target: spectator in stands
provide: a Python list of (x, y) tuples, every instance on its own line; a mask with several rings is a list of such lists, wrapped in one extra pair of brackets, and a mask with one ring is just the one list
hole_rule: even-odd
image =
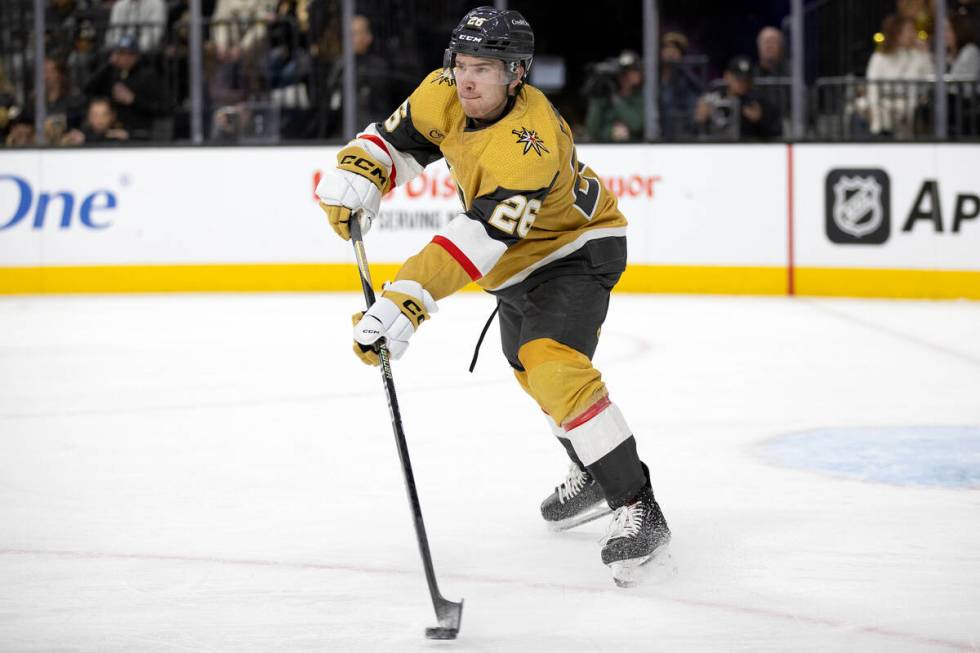
[(924, 43), (919, 40), (914, 20), (893, 14), (884, 19), (882, 25), (883, 41), (869, 59), (866, 75), (868, 86), (867, 94), (870, 117), (870, 129), (873, 134), (907, 138), (912, 135), (919, 95), (915, 81), (925, 79), (934, 72), (932, 59)]
[(980, 50), (976, 42), (976, 30), (971, 19), (964, 14), (955, 14), (946, 20), (945, 33), (948, 72), (952, 79), (947, 87), (948, 131), (949, 136), (975, 136), (980, 126), (980, 103), (978, 103), (976, 81), (980, 80)]
[(262, 44), (266, 36), (266, 24), (275, 17), (275, 0), (217, 0), (212, 18), (211, 34), (219, 59), (224, 62), (237, 61), (243, 57), (252, 55)]
[(935, 0), (896, 0), (896, 13), (901, 18), (906, 18), (912, 21), (917, 35), (924, 46), (926, 40), (933, 33), (933, 17), (935, 13)]
[(643, 139), (645, 116), (643, 86), (643, 76), (640, 59), (635, 52), (624, 50), (616, 60), (616, 68), (614, 77), (609, 75), (609, 71), (603, 68), (598, 68), (587, 82), (586, 92), (589, 96), (586, 120), (586, 129), (590, 140), (602, 142), (614, 142), (637, 141)]
[(302, 0), (279, 0), (275, 19), (268, 27), (268, 49), (264, 61), (264, 71), (271, 93), (272, 102), (280, 110), (280, 135), (285, 138), (303, 138), (311, 125), (309, 84), (312, 66), (311, 53), (308, 45), (309, 19), (307, 4)]
[(310, 89), (317, 117), (311, 121), (306, 137), (324, 138), (333, 126), (328, 105), (330, 94), (328, 83), (330, 70), (335, 60), (341, 53), (340, 5), (334, 0), (310, 0), (307, 6), (309, 25), (309, 32), (311, 63)]
[[(391, 96), (391, 82), (389, 74), (389, 64), (382, 58), (371, 51), (374, 38), (369, 19), (363, 15), (354, 15), (351, 24), (351, 39), (356, 68), (356, 111), (355, 124), (359, 126), (387, 118), (395, 101)], [(341, 135), (343, 95), (343, 57), (339, 56), (332, 64), (327, 81), (327, 112), (319, 118), (324, 121), (324, 135), (329, 136)]]
[(341, 49), (340, 33), (341, 31), (339, 22), (341, 10), (340, 4), (333, 0), (310, 0), (306, 5), (309, 24), (311, 43), (311, 52), (316, 56), (321, 56), (330, 61), (340, 55)]
[(108, 61), (92, 78), (84, 89), (89, 97), (109, 97), (123, 127), (134, 140), (146, 140), (152, 138), (154, 122), (158, 117), (166, 114), (170, 108), (164, 81), (149, 65), (143, 62), (135, 39), (131, 36), (123, 36), (119, 40)]
[(12, 119), (5, 141), (6, 147), (28, 147), (35, 145), (35, 128), (33, 119), (22, 113)]
[(758, 59), (754, 74), (755, 79), (769, 77), (789, 77), (791, 74), (788, 63), (785, 57), (785, 42), (782, 32), (774, 27), (768, 26), (759, 31), (757, 38), (757, 53)]
[(274, 19), (268, 26), (268, 40), (269, 46), (265, 61), (265, 69), (271, 88), (281, 88), (298, 82), (308, 68), (306, 60), (308, 53), (303, 47), (304, 36), (308, 29), (308, 21), (303, 19), (307, 16), (302, 3), (297, 0), (279, 0)]
[[(46, 120), (50, 123), (60, 123), (67, 129), (76, 127), (81, 124), (84, 114), (85, 98), (72, 85), (67, 73), (66, 66), (60, 61), (47, 57), (44, 63), (44, 76), (46, 103)], [(32, 111), (34, 104), (31, 98), (28, 109)]]
[[(72, 48), (74, 35), (77, 29), (79, 4), (78, 0), (50, 0), (45, 10), (45, 22), (47, 38), (46, 52), (50, 55), (65, 59)], [(83, 4), (87, 0), (80, 0)]]
[(945, 33), (948, 67), (949, 75), (970, 79), (980, 79), (980, 48), (977, 44), (977, 35), (972, 21), (966, 15), (956, 14), (946, 20)]
[(788, 78), (792, 75), (790, 67), (785, 55), (785, 40), (782, 32), (774, 27), (768, 26), (761, 29), (757, 36), (757, 61), (754, 71), (754, 78), (757, 82), (755, 88), (757, 93), (772, 105), (778, 108), (781, 115), (786, 115), (790, 114), (791, 92), (791, 83)]
[(688, 66), (684, 65), (683, 58), (688, 48), (688, 40), (683, 34), (676, 32), (667, 32), (661, 39), (659, 106), (662, 140), (671, 140), (693, 136), (695, 132), (693, 120), (695, 106), (703, 88)]
[(66, 64), (69, 77), (77, 87), (82, 88), (98, 68), (100, 63), (96, 24), (92, 19), (84, 18), (78, 22), (73, 38), (73, 46), (67, 57)]
[(134, 38), (141, 52), (148, 53), (157, 50), (163, 37), (167, 19), (167, 8), (165, 0), (116, 0), (112, 7), (109, 22), (109, 28), (106, 32), (105, 45), (109, 48), (113, 47), (126, 35)]
[(213, 68), (208, 75), (208, 93), (217, 106), (232, 105), (242, 101), (261, 88), (260, 67), (260, 56), (266, 40), (268, 22), (274, 18), (275, 0), (218, 0), (212, 17), (211, 32), (212, 40), (209, 45), (211, 51)]
[(695, 120), (702, 134), (713, 136), (737, 137), (743, 140), (766, 140), (780, 137), (782, 133), (782, 119), (778, 108), (765, 98), (757, 93), (753, 87), (752, 65), (747, 57), (737, 56), (730, 61), (724, 74), (725, 88), (724, 93), (707, 93), (699, 99), (695, 112)]
[(128, 140), (129, 136), (128, 132), (119, 125), (110, 100), (103, 97), (92, 98), (89, 104), (86, 121), (80, 129), (70, 130), (61, 141), (62, 145), (101, 144), (120, 143)]
[[(84, 115), (85, 98), (71, 86), (62, 63), (50, 57), (46, 57), (44, 63), (45, 121), (43, 127), (47, 143), (57, 144), (68, 129), (80, 125)], [(31, 90), (24, 108), (24, 120), (34, 125), (35, 119), (35, 93)]]
[(17, 103), (17, 99), (16, 92), (13, 86), (9, 81), (4, 67), (0, 65), (0, 142), (5, 142), (9, 131), (14, 121), (20, 113), (20, 108)]

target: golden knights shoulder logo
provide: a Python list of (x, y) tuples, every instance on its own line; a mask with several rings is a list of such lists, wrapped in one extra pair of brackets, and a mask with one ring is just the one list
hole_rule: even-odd
[(440, 75), (432, 80), (430, 83), (435, 83), (439, 85), (446, 84), (450, 86), (455, 86), (455, 80), (453, 76), (450, 68), (444, 67)]
[(542, 152), (551, 153), (545, 146), (541, 138), (537, 135), (536, 131), (527, 129), (522, 126), (520, 130), (515, 129), (511, 131), (518, 138), (516, 143), (524, 145), (523, 155), (526, 155), (532, 148), (540, 157)]

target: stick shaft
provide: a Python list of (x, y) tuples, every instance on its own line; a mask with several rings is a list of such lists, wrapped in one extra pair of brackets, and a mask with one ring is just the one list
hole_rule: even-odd
[[(390, 365), (390, 354), (383, 339), (378, 342), (377, 349), (391, 420), (410, 504), (412, 509), (414, 525), (419, 548), (430, 593), (437, 616), (441, 619), (447, 602), (440, 594), (433, 565), (407, 444), (402, 425), (402, 421)], [(368, 308), (375, 303), (375, 295), (371, 281), (369, 268), (363, 243), (359, 222), (356, 216), (352, 216), (350, 224), (351, 236), (365, 300)]]

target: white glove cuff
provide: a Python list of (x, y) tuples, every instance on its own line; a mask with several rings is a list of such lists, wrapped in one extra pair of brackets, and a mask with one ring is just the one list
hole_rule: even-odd
[(386, 282), (383, 286), (384, 290), (390, 290), (409, 295), (422, 301), (427, 312), (431, 314), (438, 312), (438, 307), (436, 302), (430, 293), (422, 287), (419, 282), (411, 280), (400, 280), (392, 282)]

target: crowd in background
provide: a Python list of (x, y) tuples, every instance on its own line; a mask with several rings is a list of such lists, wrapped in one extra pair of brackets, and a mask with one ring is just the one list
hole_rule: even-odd
[[(691, 139), (700, 136), (728, 136), (736, 140), (780, 138), (783, 134), (783, 115), (788, 105), (789, 72), (782, 33), (774, 27), (766, 27), (758, 35), (758, 55), (754, 62), (747, 56), (736, 56), (729, 61), (720, 80), (710, 84), (706, 78), (707, 62), (701, 57), (689, 55), (689, 40), (679, 32), (667, 32), (661, 38), (658, 110), (660, 135), (663, 140)], [(609, 92), (589, 98), (586, 137), (594, 141), (642, 141), (646, 113), (642, 94), (643, 79), (641, 62), (634, 52), (625, 51), (616, 60), (619, 67), (615, 84)], [(757, 81), (775, 79), (778, 85), (760, 87)]]
[[(704, 74), (706, 61), (691, 52), (685, 35), (669, 31), (662, 36), (659, 63), (659, 123), (661, 140), (694, 139), (705, 136), (736, 140), (772, 140), (789, 136), (791, 73), (784, 32), (772, 25), (758, 31), (756, 53), (735, 56), (729, 60), (720, 79), (709, 81)], [(853, 96), (846, 108), (850, 136), (861, 138), (907, 138), (932, 134), (932, 85), (935, 78), (932, 13), (934, 9), (926, 0), (898, 0), (895, 12), (884, 17), (880, 30), (867, 38), (876, 44), (869, 58), (863, 79), (846, 81)], [(977, 16), (953, 8), (946, 20), (944, 69), (948, 75), (948, 112), (951, 136), (976, 137), (980, 131), (980, 49), (977, 42)], [(643, 139), (645, 118), (641, 61), (633, 52), (625, 51), (617, 58), (616, 84), (608, 86), (608, 91), (589, 98), (587, 137), (595, 141), (635, 141)]]
[[(189, 0), (47, 0), (44, 71), (45, 142), (56, 145), (186, 141), (190, 136), (190, 90), (188, 68)], [(279, 142), (283, 140), (341, 139), (344, 96), (340, 12), (338, 0), (201, 0), (204, 23), (204, 106), (206, 139), (211, 142)], [(772, 24), (757, 31), (755, 52), (737, 53), (725, 61), (709, 61), (703, 45), (674, 28), (660, 34), (657, 123), (661, 140), (772, 140), (790, 136), (790, 59), (784, 30)], [(860, 86), (850, 81), (838, 111), (846, 113), (848, 135), (870, 138), (907, 138), (929, 133), (932, 94), (926, 82), (934, 75), (932, 5), (929, 0), (896, 0), (895, 9), (867, 39), (872, 49)], [(646, 115), (642, 58), (635, 51), (626, 50), (587, 67), (585, 81), (574, 95), (560, 94), (555, 100), (583, 142), (643, 141)], [(426, 50), (441, 51), (425, 34), (396, 48), (378, 49), (369, 10), (355, 16), (349, 27), (356, 65), (356, 124), (384, 119), (432, 65)], [(22, 7), (21, 18), (29, 17), (30, 0), (5, 0), (0, 19), (0, 142), (12, 147), (35, 144), (33, 65), (29, 37), (15, 31), (17, 5)], [(978, 121), (980, 65), (975, 16), (963, 10), (962, 1), (951, 4), (945, 33), (946, 71), (962, 84), (949, 85), (950, 121), (957, 120), (956, 136), (975, 136)], [(709, 79), (710, 71), (721, 70), (718, 79)]]

